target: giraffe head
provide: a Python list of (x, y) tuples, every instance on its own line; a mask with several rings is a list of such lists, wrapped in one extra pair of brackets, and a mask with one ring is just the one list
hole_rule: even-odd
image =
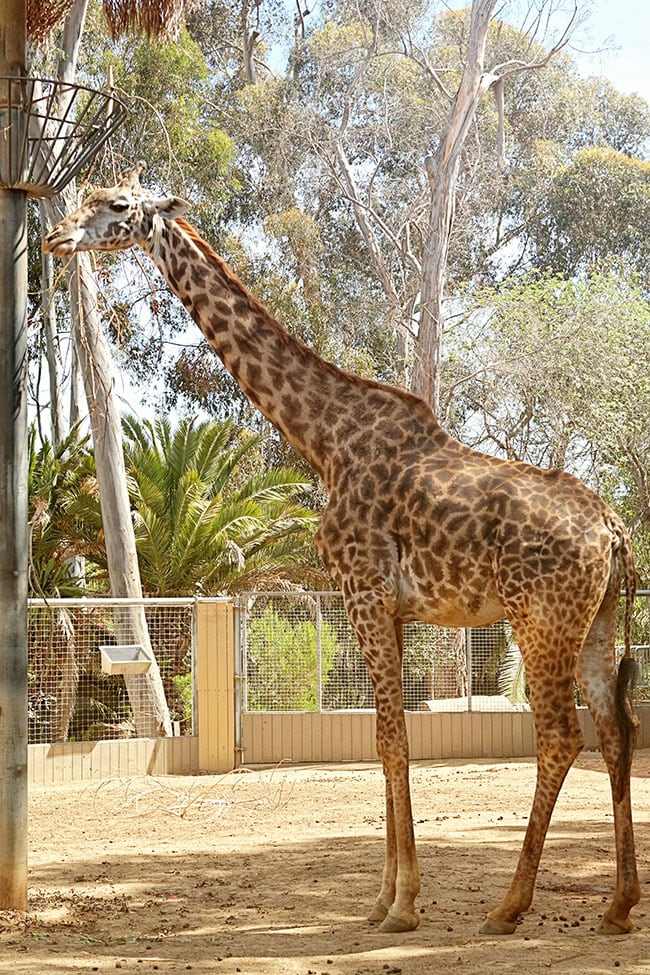
[(55, 225), (43, 241), (43, 250), (59, 257), (68, 257), (78, 251), (97, 250), (113, 251), (125, 249), (144, 242), (150, 236), (156, 219), (174, 219), (184, 214), (190, 206), (187, 202), (177, 197), (157, 197), (140, 185), (140, 176), (147, 167), (141, 162), (125, 173), (114, 187), (94, 191), (77, 210)]

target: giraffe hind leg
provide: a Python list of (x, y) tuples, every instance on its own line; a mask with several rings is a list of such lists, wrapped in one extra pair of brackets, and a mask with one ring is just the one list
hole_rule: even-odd
[(516, 636), (525, 658), (537, 739), (537, 781), (530, 817), (517, 867), (507, 894), (499, 906), (489, 913), (480, 930), (482, 934), (510, 934), (516, 929), (518, 916), (530, 908), (540, 859), (552, 813), (559, 793), (567, 773), (584, 744), (577, 717), (573, 697), (573, 674), (575, 651), (554, 647), (553, 659), (564, 673), (549, 674), (545, 657), (537, 658), (534, 652), (539, 643), (535, 635), (528, 634), (520, 629)]
[(638, 722), (632, 710), (629, 698), (629, 685), (635, 666), (631, 658), (623, 658), (617, 674), (615, 666), (614, 647), (618, 590), (617, 586), (611, 586), (593, 623), (578, 661), (578, 678), (594, 722), (600, 747), (610, 778), (613, 805), (617, 870), (615, 894), (597, 929), (603, 934), (627, 934), (634, 928), (628, 914), (640, 897), (635, 854), (630, 791), (630, 779), (634, 744)]
[(527, 830), (516, 870), (506, 897), (496, 909), (490, 912), (480, 929), (481, 934), (512, 934), (516, 929), (518, 917), (527, 910), (532, 902), (534, 887), (542, 851), (553, 809), (567, 773), (583, 746), (577, 719), (565, 726), (567, 730), (537, 728), (537, 782)]

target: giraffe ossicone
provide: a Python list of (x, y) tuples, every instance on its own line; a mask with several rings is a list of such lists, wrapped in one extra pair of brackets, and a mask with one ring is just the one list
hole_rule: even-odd
[[(636, 724), (628, 690), (634, 669), (630, 648), (631, 609), (636, 579), (629, 537), (620, 518), (597, 496), (572, 476), (483, 455), (460, 444), (442, 429), (427, 404), (410, 393), (342, 371), (287, 334), (183, 216), (189, 204), (175, 196), (158, 198), (140, 185), (141, 167), (135, 166), (112, 188), (97, 190), (45, 237), (44, 250), (66, 258), (81, 250), (120, 250), (137, 244), (150, 256), (243, 391), (311, 465), (330, 494), (316, 539), (323, 562), (341, 590), (373, 682), (377, 713), (376, 746), (384, 768), (386, 791), (386, 856), (380, 893), (369, 917), (387, 931), (409, 931), (419, 924), (414, 902), (420, 887), (410, 801), (407, 738), (402, 699), (402, 625), (415, 619), (450, 626), (481, 626), (507, 617), (524, 658), (537, 738), (537, 785), (522, 850), (509, 890), (481, 927), (486, 934), (511, 933), (530, 905), (541, 852), (554, 805), (568, 769), (583, 746), (572, 693), (576, 677), (592, 714), (612, 786), (617, 868), (615, 893), (599, 926), (602, 933), (628, 933), (633, 927), (629, 912), (639, 899), (630, 797), (630, 774)], [(625, 656), (617, 672), (614, 645), (620, 585), (626, 585)]]

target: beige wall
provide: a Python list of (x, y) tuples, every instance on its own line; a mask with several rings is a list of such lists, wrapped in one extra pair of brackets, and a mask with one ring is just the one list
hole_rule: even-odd
[(140, 739), (36, 745), (30, 745), (28, 751), (28, 772), (30, 785), (62, 784), (69, 781), (82, 780), (103, 780), (111, 777), (126, 776), (180, 774), (192, 774), (198, 769), (198, 737), (178, 737), (180, 738)]
[[(373, 712), (330, 712), (318, 714), (292, 713), (246, 713), (243, 722), (243, 761), (244, 765), (273, 764), (281, 761), (298, 762), (333, 762), (353, 760), (376, 760), (375, 739), (375, 716)], [(434, 713), (424, 712), (407, 712), (406, 719), (412, 760), (453, 758), (520, 757), (534, 754), (534, 733), (531, 713)]]
[[(282, 713), (252, 712), (243, 715), (243, 765), (274, 764), (282, 761), (295, 762), (333, 762), (353, 760), (376, 760), (377, 756), (374, 748), (375, 726), (375, 712)], [(535, 738), (532, 714), (528, 712), (456, 713), (423, 712), (406, 712), (411, 758), (415, 760), (490, 758), (502, 759), (535, 756)], [(580, 708), (578, 714), (587, 749), (597, 748), (593, 721), (586, 709)], [(650, 747), (650, 705), (638, 708), (641, 724), (637, 747)]]

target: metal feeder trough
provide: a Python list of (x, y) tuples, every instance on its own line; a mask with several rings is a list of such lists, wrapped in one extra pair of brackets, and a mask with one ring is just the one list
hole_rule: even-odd
[(148, 672), (153, 661), (151, 656), (143, 646), (139, 644), (134, 645), (106, 646), (100, 646), (102, 672), (115, 675), (138, 674), (143, 674)]

